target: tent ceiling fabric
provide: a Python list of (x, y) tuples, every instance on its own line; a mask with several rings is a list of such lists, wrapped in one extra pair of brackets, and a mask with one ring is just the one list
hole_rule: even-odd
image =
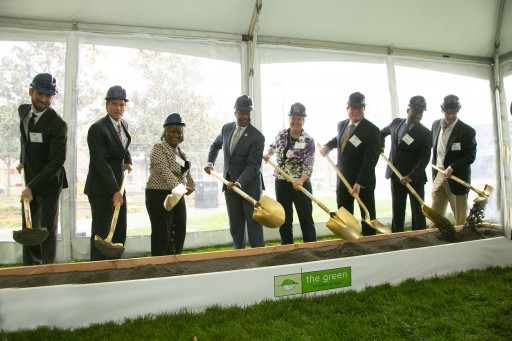
[[(492, 57), (501, 0), (357, 0), (264, 0), (259, 23), (259, 36), (313, 40), (328, 42), (355, 44), (464, 55), (475, 57)], [(80, 23), (159, 28), (245, 35), (248, 31), (256, 0), (150, 0), (146, 1), (128, 0), (65, 0), (47, 0), (43, 1), (23, 0), (0, 0), (0, 23), (5, 18), (66, 22), (76, 21), (80, 30)], [(500, 55), (512, 52), (512, 0), (505, 0), (504, 12), (500, 37)]]

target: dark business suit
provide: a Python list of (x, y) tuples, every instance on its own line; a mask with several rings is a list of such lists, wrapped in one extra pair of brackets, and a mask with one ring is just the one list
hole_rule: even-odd
[[(84, 192), (88, 197), (91, 207), (92, 219), (90, 260), (103, 260), (107, 258), (98, 251), (94, 244), (95, 235), (99, 235), (102, 239), (106, 238), (109, 232), (114, 210), (112, 199), (114, 193), (118, 192), (122, 182), (124, 163), (133, 164), (128, 148), (132, 139), (128, 132), (126, 120), (120, 120), (127, 139), (126, 148), (121, 142), (109, 116), (107, 115), (94, 123), (89, 129), (87, 139), (90, 154), (89, 169), (85, 185)], [(123, 202), (121, 206), (115, 232), (112, 239), (112, 243), (125, 243), (127, 222), (126, 217), (126, 196), (123, 192)]]
[[(52, 108), (48, 108), (40, 117), (32, 130), (33, 134), (41, 134), (42, 142), (30, 141), (27, 132), (28, 122), (31, 116), (31, 104), (23, 104), (18, 109), (20, 119), (21, 145), (20, 161), (24, 167), (24, 174), (27, 186), (31, 189), (33, 197), (30, 206), (33, 228), (47, 227), (49, 237), (40, 245), (23, 247), (23, 259), (24, 265), (32, 265), (53, 263), (55, 258), (60, 194), (63, 188), (67, 188), (68, 184), (65, 170), (63, 166), (66, 158), (67, 132), (67, 124)], [(22, 227), (26, 228), (24, 219)]]
[[(374, 194), (376, 184), (375, 169), (380, 153), (380, 131), (375, 125), (366, 119), (361, 120), (357, 126), (352, 132), (350, 138), (357, 137), (360, 143), (356, 147), (357, 141), (353, 143), (349, 140), (346, 144), (342, 154), (340, 148), (344, 135), (346, 129), (350, 123), (349, 119), (338, 122), (338, 135), (332, 139), (326, 144), (330, 150), (338, 148), (337, 166), (352, 187), (356, 182), (362, 187), (359, 196), (369, 211), (370, 220), (376, 219), (375, 199)], [(353, 213), (354, 209), (354, 199), (342, 181), (338, 178), (337, 185), (337, 200), (338, 208), (345, 207), (349, 212)], [(363, 221), (362, 226), (363, 235), (372, 235), (377, 234), (375, 230)], [(361, 209), (361, 215), (365, 217), (365, 211)]]
[[(212, 144), (209, 151), (208, 158), (209, 163), (214, 164), (218, 155), (220, 149), (224, 149), (224, 161), (223, 176), (226, 180), (240, 184), (242, 190), (256, 200), (260, 199), (264, 188), (262, 176), (260, 171), (265, 140), (261, 132), (252, 125), (250, 123), (241, 136), (232, 153), (230, 151), (230, 143), (236, 127), (236, 122), (231, 122), (223, 126), (221, 132)], [(247, 233), (251, 247), (264, 247), (263, 229), (261, 224), (253, 220), (254, 205), (250, 203), (235, 192), (227, 190), (225, 185), (223, 188), (225, 195), (230, 225), (230, 231), (232, 236), (235, 249), (245, 249), (246, 241), (245, 227), (247, 223)]]
[[(404, 141), (400, 141), (399, 132), (402, 126), (406, 123), (407, 119), (401, 118), (396, 118), (389, 125), (381, 130), (382, 149), (384, 149), (386, 136), (391, 135), (391, 147), (389, 155), (389, 159), (398, 170), (402, 176), (408, 176), (412, 181), (410, 184), (420, 197), (424, 200), (424, 185), (427, 181), (425, 169), (429, 162), (430, 158), (432, 143), (432, 139), (431, 132), (424, 126), (420, 123), (416, 123), (407, 133), (413, 141), (409, 143)], [(392, 207), (393, 212), (392, 227), (392, 232), (404, 232), (405, 213), (407, 198), (409, 194), (412, 219), (412, 229), (415, 230), (425, 229), (427, 225), (425, 217), (422, 212), (422, 206), (409, 192), (389, 166), (387, 166), (385, 175), (386, 179), (391, 179)]]
[[(455, 124), (446, 145), (446, 152), (443, 164), (444, 170), (450, 166), (453, 170), (452, 175), (456, 176), (469, 184), (471, 181), (471, 165), (474, 161), (476, 157), (476, 151), (477, 145), (475, 137), (476, 133), (474, 129), (459, 119)], [(467, 213), (467, 195), (470, 189), (448, 178), (448, 185), (452, 196), (465, 196), (466, 200), (461, 199), (462, 209), (457, 205), (453, 206), (452, 199), (450, 202), (451, 208), (455, 215), (456, 225), (464, 224)], [(445, 199), (436, 195), (437, 185), (436, 178), (438, 171), (434, 169), (432, 171), (434, 185), (432, 195), (433, 199), (432, 208), (444, 215), (447, 204)], [(432, 124), (433, 146), (433, 154), (432, 163), (437, 164), (438, 141), (442, 129), (441, 120), (437, 120)], [(448, 201), (453, 198), (448, 197)]]

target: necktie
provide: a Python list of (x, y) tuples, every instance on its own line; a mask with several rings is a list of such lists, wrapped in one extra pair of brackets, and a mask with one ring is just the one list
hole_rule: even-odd
[(230, 151), (232, 152), (240, 137), (241, 127), (238, 127), (238, 128), (235, 133), (232, 140), (231, 147)]
[(122, 143), (122, 139), (121, 126), (119, 122), (118, 121), (117, 128), (117, 133), (120, 140)]
[(351, 134), (354, 127), (354, 125), (350, 125), (348, 130), (345, 135), (340, 145), (340, 152), (342, 153), (349, 138)]
[(409, 130), (409, 125), (410, 124), (406, 123), (405, 122), (404, 127), (398, 142), (399, 144), (404, 140), (402, 140), (408, 132)]
[(30, 119), (29, 118), (28, 127), (28, 138), (30, 141), (30, 133), (33, 129), (35, 124), (35, 118), (37, 117), (33, 112), (32, 115)]

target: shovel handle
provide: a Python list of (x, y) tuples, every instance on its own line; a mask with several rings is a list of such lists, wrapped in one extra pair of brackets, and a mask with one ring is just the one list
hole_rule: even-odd
[[(257, 205), (257, 201), (244, 192), (236, 186), (232, 186), (231, 188), (238, 194), (251, 203), (256, 206)], [(225, 179), (219, 174), (212, 170), (211, 172), (210, 170), (210, 175), (212, 175), (221, 181), (227, 186), (229, 183), (229, 181)]]
[[(393, 171), (397, 177), (401, 180), (403, 177), (400, 173), (387, 157), (383, 154), (385, 153), (381, 153), (380, 155), (386, 162)], [(424, 202), (414, 189), (412, 187), (409, 183), (406, 183), (405, 185), (408, 189), (415, 197), (422, 206), (426, 206)]]
[[(479, 190), (475, 188), (468, 183), (461, 179), (453, 175), (449, 178), (468, 188), (472, 190), (477, 193), (480, 197), (488, 197), (488, 195), (482, 191)], [(437, 166), (433, 164), (431, 164), (432, 168), (442, 173), (444, 173), (444, 171), (440, 168)]]
[(23, 202), (23, 207), (26, 229), (32, 229), (32, 223), (30, 209), (30, 204), (29, 200), (25, 198)]
[[(113, 235), (114, 234), (118, 219), (121, 204), (116, 202), (114, 210), (113, 217), (110, 228), (109, 233), (106, 238), (105, 241), (110, 242), (112, 241)], [(124, 191), (126, 178), (128, 174), (128, 170), (124, 170), (122, 182), (119, 190), (123, 196)]]
[[(313, 201), (326, 212), (330, 214), (331, 213), (329, 209), (322, 203), (317, 199), (306, 189), (303, 186), (299, 185), (299, 189), (309, 198)], [(279, 167), (271, 161), (267, 160), (266, 162), (272, 166), (279, 172), (289, 181), (292, 183), (296, 180), (295, 179), (285, 172)]]
[[(337, 174), (347, 188), (349, 192), (353, 189), (352, 188), (347, 180), (339, 169), (329, 156), (329, 155), (324, 156), (335, 170)], [(364, 220), (371, 225), (373, 224), (369, 223), (370, 219), (369, 211), (362, 201), (358, 195), (354, 193), (350, 193), (356, 200), (365, 213), (365, 219), (362, 220)], [(316, 146), (320, 149), (322, 147), (319, 142)]]

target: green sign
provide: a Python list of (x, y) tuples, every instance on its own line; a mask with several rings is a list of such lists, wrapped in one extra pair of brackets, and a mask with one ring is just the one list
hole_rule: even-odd
[(304, 293), (308, 293), (326, 290), (342, 288), (351, 286), (351, 267), (343, 267), (345, 268), (340, 268), (316, 271), (303, 273), (284, 275), (274, 277), (274, 285), (275, 297), (292, 295)]

